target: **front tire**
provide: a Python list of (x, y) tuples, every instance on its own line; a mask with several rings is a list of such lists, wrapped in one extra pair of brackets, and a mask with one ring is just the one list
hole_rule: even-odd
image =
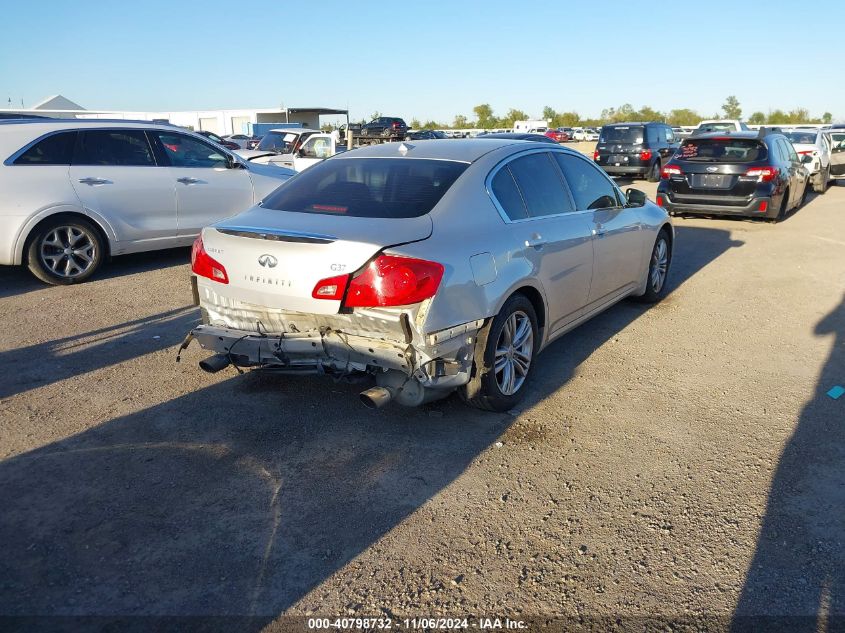
[(821, 171), (815, 183), (813, 183), (813, 189), (815, 193), (820, 194), (824, 194), (828, 188), (828, 184), (830, 180), (830, 170), (829, 166), (822, 171)]
[(90, 278), (98, 268), (103, 258), (103, 242), (98, 230), (88, 221), (77, 218), (58, 218), (46, 222), (36, 229), (29, 241), (26, 253), (28, 267), (32, 274), (42, 281), (52, 285), (68, 285), (82, 282)]
[(474, 407), (490, 411), (506, 411), (517, 405), (524, 397), (539, 346), (539, 337), (536, 313), (530, 301), (523, 294), (515, 294), (507, 301), (501, 310), (479, 333), (476, 345), (471, 380), (459, 390), (459, 394), (466, 403)]
[(653, 248), (647, 273), (646, 292), (635, 299), (640, 302), (645, 303), (655, 303), (662, 299), (667, 292), (667, 282), (672, 256), (671, 242), (667, 231), (663, 228), (658, 235)]

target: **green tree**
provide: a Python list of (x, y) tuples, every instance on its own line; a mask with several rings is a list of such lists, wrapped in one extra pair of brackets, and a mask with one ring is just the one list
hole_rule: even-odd
[(664, 122), (666, 120), (666, 116), (662, 113), (648, 106), (643, 106), (637, 114), (639, 115), (636, 118), (645, 122), (656, 121)]
[(375, 111), (371, 116), (370, 119), (371, 121), (377, 119), (381, 117), (382, 115), (379, 111)]
[(474, 107), (473, 111), (477, 119), (477, 124), (479, 128), (488, 129), (496, 126), (496, 122), (493, 115), (493, 111), (489, 104), (481, 104)]
[(526, 120), (530, 117), (524, 112), (517, 109), (511, 108), (503, 118), (499, 120), (499, 127), (504, 127), (509, 128), (513, 127), (515, 121)]
[(667, 114), (666, 121), (668, 124), (676, 126), (688, 126), (697, 125), (702, 119), (701, 115), (697, 112), (688, 108), (683, 108), (679, 109), (673, 109)]
[(429, 120), (422, 125), (420, 129), (427, 129), (425, 130), (433, 129), (437, 129), (442, 128), (447, 126), (442, 125), (435, 121)]
[(740, 119), (742, 112), (739, 101), (734, 95), (729, 95), (722, 107), (726, 119)]
[(411, 120), (410, 124), (410, 128), (414, 130), (419, 130), (421, 126), (421, 122), (417, 119), (415, 118)]
[(458, 114), (460, 115), (456, 115), (453, 121), (452, 126), (453, 129), (464, 129), (470, 127), (469, 122), (466, 116)]
[(783, 124), (788, 123), (788, 115), (780, 109), (769, 112), (767, 118), (766, 123), (771, 124)]
[(826, 124), (830, 124), (832, 121), (832, 114), (829, 112), (825, 112), (822, 117), (822, 122)]
[(763, 112), (757, 111), (750, 115), (748, 122), (755, 125), (761, 125), (766, 123), (766, 116)]
[(580, 125), (581, 121), (580, 115), (576, 112), (564, 112), (562, 113), (557, 113), (552, 122), (553, 127), (575, 127)]
[(557, 118), (557, 113), (553, 108), (549, 106), (545, 106), (543, 109), (542, 118), (547, 121), (552, 122)]

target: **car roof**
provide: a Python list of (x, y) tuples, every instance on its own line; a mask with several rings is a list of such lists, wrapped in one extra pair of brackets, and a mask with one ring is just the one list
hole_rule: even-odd
[[(510, 138), (492, 138), (486, 139), (481, 137), (466, 139), (433, 139), (418, 143), (410, 142), (393, 142), (363, 147), (336, 155), (332, 160), (363, 157), (394, 158), (402, 158), (447, 160), (471, 163), (488, 153), (507, 146), (529, 147), (531, 144), (548, 148), (548, 143), (533, 143)], [(404, 154), (399, 150), (403, 145), (409, 149)]]
[(611, 123), (603, 125), (602, 127), (610, 127), (623, 126), (621, 127), (630, 126), (642, 126), (656, 124), (665, 125), (669, 125), (664, 123), (653, 121), (647, 122), (634, 121), (630, 122), (623, 122)]
[(505, 133), (491, 133), (476, 137), (483, 140), (504, 139), (529, 141), (536, 140), (540, 142), (548, 142), (544, 134), (536, 133), (521, 133), (517, 132), (511, 133), (503, 132)]
[(69, 119), (47, 118), (31, 118), (29, 119), (8, 119), (0, 120), (0, 128), (5, 129), (13, 128), (42, 129), (49, 131), (79, 127), (136, 127), (140, 126), (167, 129), (171, 130), (174, 128), (185, 129), (170, 123), (156, 122), (144, 120), (110, 119), (83, 119), (73, 118)]
[(728, 130), (714, 131), (697, 134), (688, 138), (687, 140), (694, 140), (718, 138), (757, 139), (768, 137), (774, 135), (782, 136), (782, 132), (770, 129), (761, 136), (759, 131), (755, 130), (745, 131), (747, 130), (740, 131)]

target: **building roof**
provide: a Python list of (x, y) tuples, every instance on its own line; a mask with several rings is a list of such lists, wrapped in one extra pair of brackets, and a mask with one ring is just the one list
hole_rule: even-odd
[(61, 95), (53, 95), (46, 98), (32, 106), (31, 110), (59, 110), (63, 111), (68, 110), (85, 110), (85, 108)]

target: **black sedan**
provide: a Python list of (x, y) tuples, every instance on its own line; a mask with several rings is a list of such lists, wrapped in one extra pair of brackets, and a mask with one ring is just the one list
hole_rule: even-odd
[(780, 132), (769, 128), (763, 128), (758, 132), (715, 132), (694, 136), (684, 141), (672, 159), (663, 167), (657, 193), (657, 204), (667, 210), (670, 215), (686, 214), (729, 215), (766, 218), (776, 222), (783, 219), (790, 210), (799, 208), (805, 200), (809, 175), (804, 166), (812, 157), (799, 157), (789, 140)]

